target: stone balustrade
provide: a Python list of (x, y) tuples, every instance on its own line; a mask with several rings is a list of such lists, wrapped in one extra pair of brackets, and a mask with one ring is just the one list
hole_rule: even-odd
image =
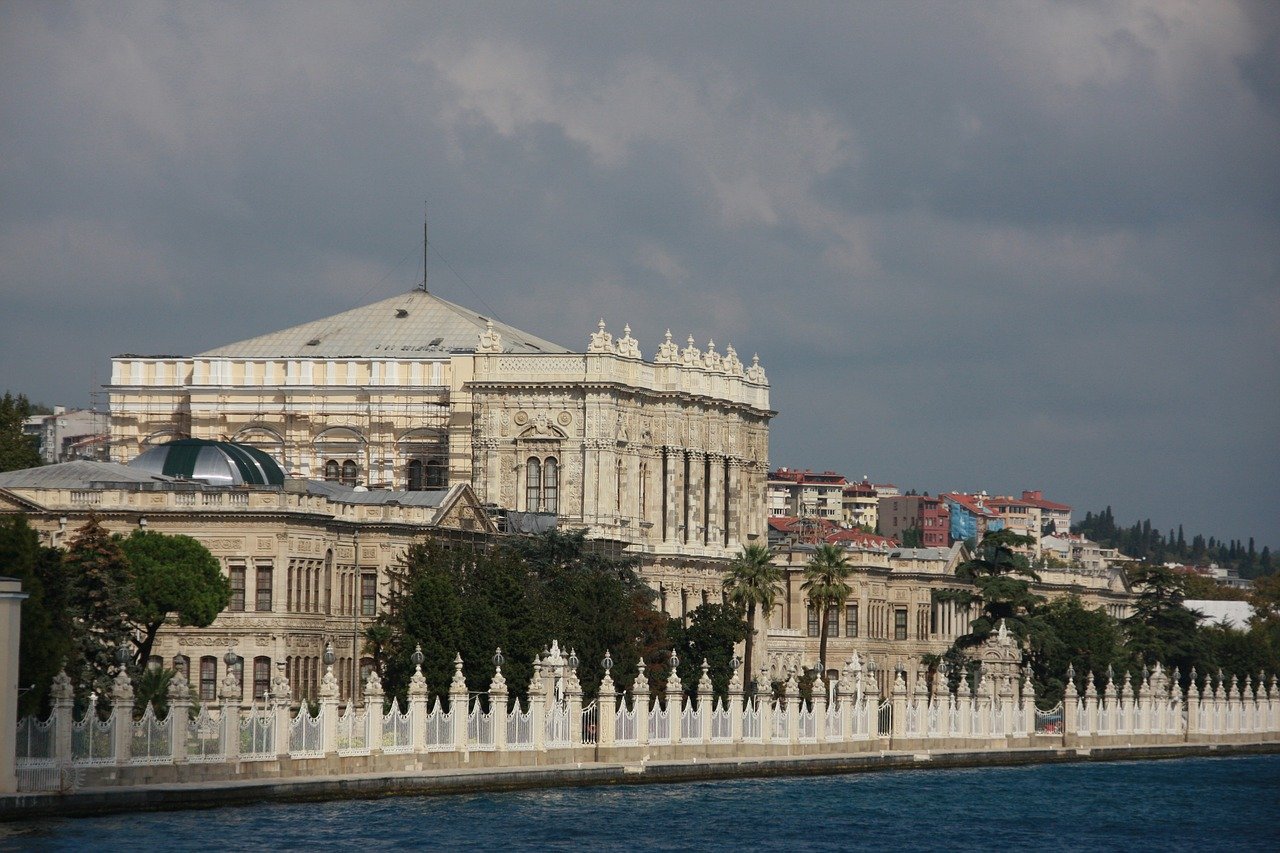
[(1064, 700), (1049, 710), (1038, 709), (1030, 680), (984, 673), (975, 685), (964, 679), (951, 691), (941, 675), (911, 683), (899, 672), (887, 696), (879, 696), (872, 672), (854, 655), (825, 694), (820, 685), (813, 701), (801, 699), (793, 674), (772, 694), (747, 696), (740, 673), (735, 672), (726, 695), (716, 695), (706, 669), (696, 684), (684, 685), (672, 674), (661, 693), (651, 694), (643, 668), (628, 690), (616, 685), (607, 669), (597, 698), (584, 706), (571, 652), (567, 659), (556, 646), (536, 661), (528, 698), (510, 697), (500, 665), (486, 694), (468, 693), (460, 655), (449, 692), (431, 697), (419, 668), (413, 676), (406, 701), (386, 697), (375, 673), (364, 683), (364, 707), (340, 706), (332, 667), (325, 673), (318, 710), (291, 707), (289, 682), (279, 675), (261, 704), (239, 708), (239, 686), (232, 676), (223, 685), (226, 701), (194, 710), (185, 680), (172, 682), (163, 719), (149, 706), (136, 716), (128, 678), (118, 678), (112, 688), (112, 711), (103, 715), (93, 694), (77, 719), (70, 680), (61, 672), (52, 685), (52, 713), (47, 719), (25, 718), (16, 727), (19, 790), (68, 790), (78, 787), (320, 775), (378, 770), (552, 764), (568, 762), (854, 753), (888, 750), (1005, 749), (1034, 746), (1076, 747), (1188, 743), (1260, 743), (1280, 740), (1280, 696), (1275, 679), (1191, 675), (1186, 687), (1158, 666), (1137, 680), (1085, 677), (1083, 693), (1069, 671)]

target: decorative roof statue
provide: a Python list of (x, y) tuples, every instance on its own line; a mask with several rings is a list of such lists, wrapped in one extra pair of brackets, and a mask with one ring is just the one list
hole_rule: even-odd
[(664, 340), (659, 346), (655, 358), (655, 362), (661, 364), (672, 364), (680, 362), (680, 351), (678, 346), (673, 342), (671, 330), (667, 329), (665, 333)]
[(752, 361), (752, 365), (746, 369), (745, 373), (747, 380), (753, 383), (762, 385), (767, 384), (767, 380), (764, 369), (760, 366), (758, 354), (753, 354)]
[(718, 372), (722, 371), (722, 356), (716, 351), (714, 340), (710, 339), (708, 344), (708, 348), (703, 357), (703, 367), (708, 370)]
[(742, 377), (744, 373), (743, 365), (732, 345), (726, 346), (726, 354), (723, 361), (723, 368), (726, 373), (732, 376)]
[(696, 347), (693, 336), (691, 334), (687, 340), (687, 346), (681, 353), (682, 362), (685, 366), (690, 367), (700, 366), (702, 354), (700, 350)]
[(624, 336), (618, 339), (616, 347), (616, 351), (619, 356), (628, 358), (641, 359), (642, 355), (637, 342), (631, 335), (631, 328), (629, 324), (624, 326)]
[(478, 334), (479, 340), (476, 353), (502, 353), (502, 343), (501, 334), (495, 330), (492, 319), (486, 318), (486, 329)]
[(598, 324), (598, 331), (591, 334), (587, 353), (602, 353), (613, 352), (612, 335), (605, 330), (606, 326), (605, 321), (601, 318)]

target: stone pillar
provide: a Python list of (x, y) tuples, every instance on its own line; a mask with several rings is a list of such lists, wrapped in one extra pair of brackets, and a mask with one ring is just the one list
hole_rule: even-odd
[(894, 679), (892, 691), (892, 715), (891, 746), (898, 749), (906, 735), (907, 686), (903, 673), (898, 672)]
[[(271, 680), (273, 714), (276, 737), (275, 747), (278, 756), (287, 757), (290, 753), (290, 743), (291, 721), (290, 711), (291, 691), (283, 666), (278, 666), (276, 676)], [(305, 714), (305, 708), (300, 706), (298, 714)]]
[(1064, 746), (1069, 738), (1073, 738), (1081, 734), (1081, 722), (1079, 718), (1079, 695), (1075, 683), (1075, 675), (1073, 667), (1069, 666), (1067, 673), (1067, 681), (1064, 688), (1063, 709), (1063, 729), (1062, 734)]
[(756, 682), (755, 699), (759, 713), (761, 732), (761, 742), (765, 744), (772, 742), (772, 716), (774, 712), (772, 700), (771, 680), (767, 666), (761, 665)]
[(993, 699), (993, 688), (987, 674), (982, 672), (974, 697), (976, 725), (971, 733), (975, 738), (984, 739), (990, 737), (991, 727), (991, 706)]
[(21, 604), (29, 596), (22, 592), (20, 580), (5, 577), (0, 579), (0, 650), (0, 710), (0, 793), (17, 792), (16, 757), (16, 742), (19, 677), (19, 652), (21, 633)]
[(789, 748), (798, 742), (799, 708), (801, 701), (797, 681), (794, 671), (789, 674), (787, 679), (784, 683), (784, 694), (786, 698), (786, 721), (787, 743)]
[(456, 751), (463, 753), (468, 753), (468, 740), (469, 694), (463, 671), (463, 660), (457, 652), (454, 663), (455, 671), (449, 687), (449, 701), (453, 722), (454, 746)]
[(128, 762), (131, 754), (133, 722), (132, 715), (134, 704), (134, 692), (126, 670), (122, 667), (113, 680), (111, 693), (113, 705), (112, 719), (114, 735), (115, 761), (118, 766)]
[[(1036, 713), (1035, 695), (1029, 671), (1022, 684), (1021, 705), (1021, 711), (1024, 721), (1024, 730), (1029, 738), (1035, 735)], [(1065, 721), (1066, 705), (1066, 699), (1064, 694), (1063, 707)]]
[[(567, 704), (570, 745), (574, 747), (583, 745), (583, 736), (582, 713), (583, 707), (581, 686), (576, 669), (566, 663), (564, 681)], [(569, 658), (573, 660), (576, 656), (575, 650), (571, 649)]]
[(1136, 713), (1136, 717), (1133, 728), (1135, 734), (1145, 735), (1152, 732), (1152, 717), (1153, 705), (1149, 671), (1144, 666), (1142, 677), (1134, 691), (1134, 697)]
[(666, 705), (668, 717), (671, 744), (676, 747), (681, 741), (681, 724), (683, 709), (683, 688), (677, 671), (679, 664), (671, 666), (666, 685)]
[(1106, 711), (1108, 720), (1108, 729), (1107, 734), (1114, 735), (1120, 730), (1120, 710), (1117, 698), (1118, 694), (1109, 667), (1108, 676), (1100, 702)]
[(228, 764), (237, 763), (240, 749), (240, 704), (241, 686), (229, 667), (221, 685), (221, 717), (223, 750)]
[(167, 696), (169, 708), (170, 732), (171, 745), (170, 754), (174, 764), (187, 764), (187, 732), (189, 712), (191, 705), (189, 683), (180, 674), (171, 680), (167, 689)]
[(74, 691), (71, 681), (64, 668), (53, 678), (50, 691), (52, 709), (54, 745), (51, 752), (60, 766), (70, 764), (72, 755), (72, 738)]
[(1081, 725), (1081, 733), (1093, 735), (1098, 734), (1098, 699), (1094, 676), (1091, 671), (1086, 675), (1085, 698), (1085, 710), (1084, 719)]
[(960, 727), (959, 736), (963, 738), (969, 738), (975, 734), (972, 730), (973, 716), (973, 702), (968, 679), (962, 674), (959, 683), (957, 693), (958, 711)]
[(1003, 731), (995, 734), (1000, 737), (1005, 738), (1012, 736), (1014, 729), (1014, 716), (1018, 711), (1015, 701), (1015, 693), (1013, 677), (1006, 675), (1000, 680), (999, 695), (998, 699), (1001, 703), (1001, 715)]
[[(507, 750), (507, 712), (508, 688), (500, 666), (497, 666), (489, 688), (490, 712), (493, 729), (493, 747), (495, 751), (501, 753)], [(424, 679), (423, 692), (425, 698), (426, 688)]]
[(533, 673), (528, 690), (530, 724), (532, 729), (534, 751), (546, 751), (546, 696), (543, 680), (542, 664), (540, 658), (535, 657), (533, 665)]
[(663, 542), (674, 544), (684, 541), (680, 529), (683, 502), (683, 492), (681, 483), (683, 468), (683, 454), (673, 447), (668, 446), (663, 448), (663, 492), (665, 499), (662, 506), (664, 534)]
[[(382, 685), (376, 670), (371, 669), (363, 688), (363, 693), (365, 708), (365, 741), (371, 756), (381, 752), (384, 713), (383, 708), (384, 694)], [(465, 734), (465, 722), (463, 728)]]
[(607, 668), (600, 683), (597, 698), (597, 746), (602, 749), (613, 747), (615, 741), (616, 729), (617, 705), (618, 700), (615, 685)]
[(649, 687), (645, 671), (645, 664), (642, 657), (638, 663), (638, 673), (633, 682), (631, 691), (632, 697), (632, 705), (636, 715), (636, 735), (637, 745), (645, 747), (648, 743), (648, 728), (650, 705), (650, 696)]
[(701, 742), (706, 745), (711, 743), (711, 717), (715, 701), (714, 688), (709, 677), (709, 665), (705, 657), (701, 665), (701, 675), (697, 687), (697, 693), (698, 701), (697, 708), (700, 724)]
[(745, 698), (741, 673), (735, 665), (730, 679), (726, 696), (726, 706), (730, 715), (730, 738), (732, 743), (741, 743), (743, 739), (743, 721), (745, 710)]
[(826, 726), (830, 705), (829, 697), (823, 681), (819, 680), (814, 683), (814, 687), (823, 687), (813, 705), (813, 711), (815, 718), (815, 739), (819, 744), (827, 742)]
[(326, 756), (336, 754), (338, 738), (339, 697), (339, 684), (334, 674), (332, 664), (327, 664), (318, 692), (321, 717), (321, 745)]

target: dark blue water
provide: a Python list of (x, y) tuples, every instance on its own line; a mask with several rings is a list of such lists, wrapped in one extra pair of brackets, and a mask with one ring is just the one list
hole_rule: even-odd
[(112, 850), (366, 850), (370, 849), (525, 850), (611, 849), (624, 850), (950, 850), (1280, 850), (1280, 756), (972, 769), (903, 771), (840, 776), (558, 790), (502, 794), (404, 798), (291, 805), (267, 804), (234, 808), (44, 821), (0, 827), (0, 849), (71, 851)]

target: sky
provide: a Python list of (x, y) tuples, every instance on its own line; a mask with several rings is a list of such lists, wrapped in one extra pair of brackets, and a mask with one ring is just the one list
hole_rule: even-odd
[(424, 203), (430, 225), (429, 287), (436, 294), (579, 350), (601, 317), (616, 334), (628, 323), (649, 359), (666, 332), (759, 355), (772, 384), (771, 462), (919, 489), (1014, 493), (1034, 488), (1083, 512), (1111, 505), (1118, 520), (1280, 546), (1280, 3), (1217, 2), (739, 3), (2, 3), (0, 7), (0, 386), (49, 404), (88, 405), (119, 353), (187, 355), (395, 295), (420, 282)]

